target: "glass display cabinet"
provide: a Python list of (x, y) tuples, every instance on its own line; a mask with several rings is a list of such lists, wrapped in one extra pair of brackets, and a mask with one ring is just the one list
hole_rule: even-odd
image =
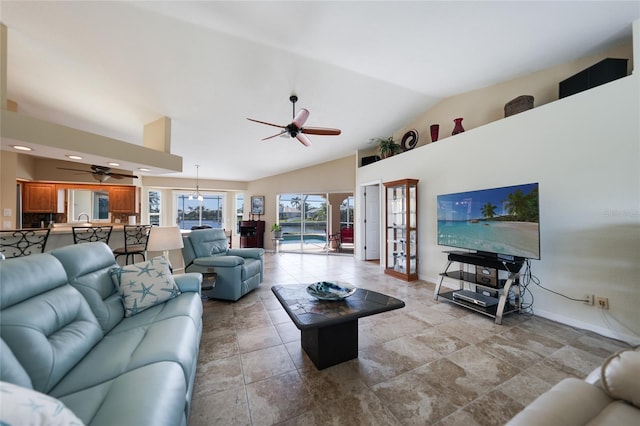
[(418, 244), (418, 232), (417, 225), (418, 209), (417, 179), (403, 179), (384, 183), (386, 195), (386, 254), (385, 273), (408, 281), (417, 280), (418, 276), (417, 270), (418, 264), (417, 248)]

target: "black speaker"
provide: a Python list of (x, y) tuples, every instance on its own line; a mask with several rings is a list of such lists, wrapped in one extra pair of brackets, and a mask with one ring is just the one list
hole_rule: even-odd
[(365, 166), (378, 161), (380, 160), (380, 157), (376, 155), (372, 156), (362, 157), (361, 162), (361, 166)]
[(559, 98), (563, 98), (580, 92), (609, 82), (627, 76), (627, 59), (621, 59), (607, 58), (584, 70), (564, 80), (559, 83)]

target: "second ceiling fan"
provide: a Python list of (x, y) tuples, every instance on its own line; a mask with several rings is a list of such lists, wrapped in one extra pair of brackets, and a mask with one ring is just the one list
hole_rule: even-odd
[(302, 108), (296, 115), (295, 104), (298, 99), (296, 95), (292, 95), (289, 99), (293, 105), (293, 121), (289, 124), (284, 126), (249, 118), (246, 118), (251, 121), (283, 129), (283, 130), (276, 134), (262, 139), (263, 140), (271, 139), (288, 133), (290, 137), (294, 137), (301, 143), (307, 147), (311, 145), (311, 140), (305, 135), (340, 135), (341, 131), (340, 129), (320, 127), (305, 127), (304, 124), (309, 116), (309, 110)]

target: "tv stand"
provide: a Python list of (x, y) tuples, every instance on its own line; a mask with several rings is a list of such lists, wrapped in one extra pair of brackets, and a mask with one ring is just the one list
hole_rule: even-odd
[[(526, 259), (520, 258), (509, 260), (482, 254), (457, 251), (449, 251), (447, 264), (434, 291), (434, 301), (441, 297), (447, 301), (494, 318), (496, 324), (501, 324), (503, 315), (520, 311), (521, 296), (519, 282), (520, 272)], [(459, 280), (459, 289), (441, 292), (442, 284), (445, 278)], [(482, 271), (488, 271), (491, 275), (494, 271), (496, 275), (484, 282), (482, 281), (484, 276), (477, 272), (479, 266)], [(472, 265), (476, 267), (476, 273), (465, 272), (465, 265)], [(459, 270), (449, 271), (449, 268), (455, 263), (459, 263)], [(515, 296), (513, 304), (508, 299), (511, 288)], [(508, 277), (500, 279), (499, 271), (506, 271)]]

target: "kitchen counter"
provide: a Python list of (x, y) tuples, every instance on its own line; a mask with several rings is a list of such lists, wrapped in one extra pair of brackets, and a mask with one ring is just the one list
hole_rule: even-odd
[[(74, 244), (72, 229), (72, 225), (59, 223), (52, 228), (44, 251), (48, 252), (60, 247)], [(124, 247), (124, 228), (125, 224), (105, 223), (95, 223), (94, 226), (113, 226), (108, 245), (113, 250), (120, 247)], [(171, 263), (174, 268), (174, 274), (184, 269), (184, 262), (182, 256), (182, 251), (180, 249), (170, 251), (169, 255)], [(147, 259), (157, 256), (162, 255), (162, 252), (147, 252)], [(124, 265), (125, 260), (125, 256), (121, 256), (118, 260), (119, 265)], [(136, 262), (142, 261), (137, 255)], [(73, 226), (81, 226), (79, 224)]]

